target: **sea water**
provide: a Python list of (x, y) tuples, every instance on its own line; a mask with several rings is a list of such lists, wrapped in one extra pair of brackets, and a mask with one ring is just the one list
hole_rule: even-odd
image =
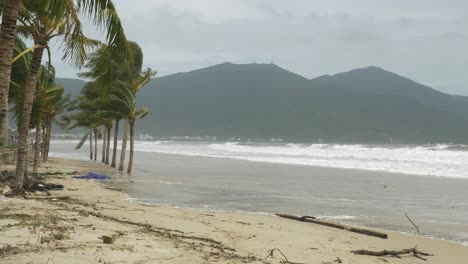
[[(125, 190), (134, 201), (139, 202), (215, 210), (266, 213), (288, 213), (302, 215), (311, 215), (346, 223), (412, 233), (412, 227), (403, 214), (407, 213), (421, 226), (421, 230), (425, 235), (439, 237), (468, 243), (468, 147), (461, 145), (364, 145), (210, 142), (137, 141), (133, 176), (115, 174), (111, 183)], [(84, 159), (89, 158), (87, 146), (78, 152), (73, 150), (78, 141), (54, 141), (51, 156)]]

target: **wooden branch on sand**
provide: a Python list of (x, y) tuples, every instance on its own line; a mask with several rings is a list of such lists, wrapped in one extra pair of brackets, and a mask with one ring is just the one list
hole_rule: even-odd
[(427, 253), (419, 251), (415, 248), (409, 248), (411, 249), (395, 250), (385, 250), (379, 251), (359, 250), (351, 251), (352, 253), (360, 255), (377, 256), (392, 256), (400, 258), (400, 255), (409, 254), (413, 254), (413, 256), (426, 261), (427, 259), (420, 256), (432, 256), (432, 254)]
[(351, 226), (340, 224), (338, 223), (325, 221), (316, 219), (315, 217), (307, 216), (297, 216), (285, 214), (275, 214), (280, 217), (281, 217), (295, 220), (305, 222), (313, 223), (326, 226), (344, 230), (348, 230), (348, 231), (362, 234), (370, 236), (378, 237), (383, 239), (387, 239), (388, 235), (384, 233), (363, 228), (359, 228)]
[(23, 198), (27, 199), (42, 200), (65, 200), (70, 198), (70, 196), (26, 196)]
[(284, 259), (281, 263), (292, 264), (303, 264), (305, 263), (293, 262), (289, 261), (288, 259), (283, 252), (279, 249), (276, 248), (269, 251), (267, 256), (263, 259), (263, 262), (267, 262), (265, 261), (269, 258), (273, 258), (274, 252), (276, 251), (280, 253)]
[(427, 259), (420, 256), (433, 256), (433, 254), (422, 252), (417, 249), (418, 245), (418, 239), (420, 232), (419, 226), (415, 224), (413, 220), (409, 217), (407, 213), (405, 213), (405, 215), (409, 222), (415, 227), (416, 231), (416, 239), (415, 246), (412, 248), (395, 251), (395, 250), (370, 251), (368, 250), (359, 250), (351, 251), (352, 253), (361, 255), (378, 256), (392, 256), (400, 258), (400, 255), (409, 254), (413, 254), (413, 256), (422, 260), (427, 261)]

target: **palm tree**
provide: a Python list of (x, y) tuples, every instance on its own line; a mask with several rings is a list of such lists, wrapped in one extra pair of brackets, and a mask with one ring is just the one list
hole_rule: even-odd
[(50, 52), (48, 48), (49, 41), (54, 38), (61, 38), (63, 44), (64, 60), (71, 63), (75, 66), (81, 65), (85, 62), (87, 50), (97, 45), (97, 41), (90, 40), (83, 35), (81, 23), (79, 19), (80, 13), (92, 17), (92, 21), (96, 24), (104, 26), (108, 29), (107, 38), (113, 48), (120, 47), (125, 55), (127, 49), (126, 39), (118, 17), (111, 0), (47, 0), (29, 1), (25, 8), (21, 10), (19, 18), (20, 24), (18, 27), (18, 32), (33, 39), (35, 45), (34, 48), (33, 58), (30, 67), (24, 100), (22, 124), (19, 128), (20, 132), (16, 172), (16, 185), (17, 189), (21, 189), (23, 185), (23, 178), (28, 146), (28, 130), (34, 93), (36, 88), (39, 67), (41, 63), (43, 53), (46, 48), (49, 52), (49, 61), (50, 59)]
[(118, 171), (122, 171), (124, 170), (124, 166), (126, 153), (126, 149), (128, 137), (129, 124), (127, 120), (125, 120), (124, 131), (122, 141), (121, 153), (120, 158)]
[(155, 76), (156, 72), (149, 69), (145, 70), (147, 71), (141, 72), (135, 76), (127, 83), (121, 83), (121, 88), (115, 91), (117, 92), (112, 97), (112, 99), (121, 102), (122, 106), (122, 110), (126, 112), (127, 116), (127, 121), (129, 125), (130, 139), (130, 147), (129, 160), (127, 168), (127, 173), (131, 173), (133, 164), (134, 152), (134, 134), (136, 120), (143, 118), (149, 114), (149, 110), (143, 106), (141, 109), (137, 109), (136, 100), (136, 93), (143, 87), (148, 84), (152, 77)]
[(133, 42), (128, 42), (133, 52), (133, 61), (129, 62), (128, 73), (125, 82), (127, 89), (122, 89), (124, 97), (122, 101), (123, 105), (127, 106), (127, 117), (130, 133), (130, 146), (129, 161), (127, 169), (127, 173), (131, 173), (133, 164), (134, 150), (134, 136), (135, 122), (149, 114), (149, 110), (144, 107), (137, 111), (136, 100), (136, 95), (139, 90), (149, 83), (151, 79), (158, 73), (149, 68), (142, 72), (143, 56), (143, 52), (137, 43)]
[(21, 0), (5, 0), (0, 8), (1, 9), (2, 20), (0, 32), (0, 105), (0, 152), (3, 149), (8, 131), (8, 98), (12, 64), (13, 55), (15, 44), (15, 35), (18, 13), (21, 2)]
[[(54, 68), (51, 66), (47, 67), (41, 64), (39, 75), (38, 84), (37, 82), (38, 87), (34, 96), (33, 109), (33, 113), (31, 116), (31, 120), (29, 129), (36, 129), (36, 134), (34, 148), (33, 173), (36, 174), (38, 170), (42, 136), (41, 134), (43, 126), (42, 119), (43, 121), (43, 108), (50, 97), (57, 96), (57, 91), (60, 96), (63, 90), (51, 89), (50, 88), (55, 78)], [(24, 82), (16, 82), (11, 90), (14, 96), (13, 98), (16, 103), (14, 107), (12, 108), (13, 116), (16, 120), (18, 125), (21, 124), (22, 120), (24, 117), (20, 106), (24, 102), (25, 92), (25, 87)], [(13, 77), (17, 77), (16, 71)], [(22, 57), (27, 59), (27, 56)]]
[(114, 138), (113, 151), (111, 165), (111, 167), (115, 168), (116, 166), (117, 146), (118, 148), (118, 139), (119, 125), (120, 119), (116, 119), (115, 122)]
[[(123, 163), (125, 159), (126, 144), (127, 138), (127, 131), (130, 130), (130, 154), (127, 172), (131, 173), (133, 161), (134, 149), (134, 137), (135, 121), (147, 115), (150, 112), (145, 108), (138, 110), (136, 106), (135, 98), (138, 91), (149, 82), (151, 78), (155, 76), (156, 72), (149, 69), (142, 72), (143, 56), (142, 50), (137, 43), (129, 41), (128, 44), (132, 52), (131, 60), (123, 59), (119, 56), (115, 56), (114, 51), (105, 46), (101, 46), (96, 52), (91, 55), (89, 60), (86, 65), (88, 71), (80, 73), (80, 77), (92, 79), (96, 86), (101, 87), (101, 96), (107, 98), (112, 98), (111, 102), (104, 100), (102, 111), (108, 116), (111, 112), (116, 122), (123, 117), (127, 119), (122, 143), (121, 162), (119, 166), (119, 170), (123, 170)], [(114, 149), (113, 162), (116, 158), (117, 138), (117, 133), (114, 134)], [(110, 130), (105, 133), (107, 143), (110, 140)], [(110, 143), (106, 144), (108, 149)], [(110, 127), (106, 126), (106, 131)], [(116, 129), (118, 133), (118, 126)]]
[(63, 89), (51, 89), (55, 79), (55, 72), (51, 66), (47, 67), (42, 65), (41, 67), (39, 80), (38, 81), (38, 87), (36, 91), (31, 118), (31, 125), (36, 129), (36, 135), (34, 148), (33, 169), (33, 175), (36, 175), (37, 173), (40, 161), (41, 142), (43, 137), (42, 133), (43, 129), (43, 112), (45, 104), (53, 98), (59, 96), (63, 93)]
[(69, 111), (73, 109), (76, 102), (72, 100), (69, 94), (63, 96), (64, 86), (54, 83), (46, 93), (47, 93), (43, 107), (42, 113), (43, 117), (43, 126), (45, 129), (45, 133), (43, 133), (44, 142), (43, 147), (43, 162), (47, 162), (50, 148), (50, 143), (52, 132), (52, 125), (53, 123), (57, 124), (63, 128), (66, 128), (70, 123), (70, 119), (62, 114)]
[(93, 158), (93, 143), (92, 134), (93, 136), (92, 128), (90, 128), (89, 131), (88, 136), (89, 134), (89, 138), (90, 148), (89, 146), (90, 154), (90, 160), (94, 159)]

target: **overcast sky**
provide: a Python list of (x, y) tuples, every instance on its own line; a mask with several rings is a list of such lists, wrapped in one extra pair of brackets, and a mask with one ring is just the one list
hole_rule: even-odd
[[(309, 0), (115, 0), (125, 27), (128, 38), (139, 43), (145, 54), (145, 65), (158, 70), (160, 76), (204, 67), (228, 61), (235, 63), (261, 62), (270, 63), (273, 58), (275, 64), (309, 78), (346, 71), (356, 68), (376, 65), (440, 90), (456, 94), (468, 94), (468, 0), (329, 0), (325, 1)], [(77, 70), (60, 63), (58, 54), (53, 57), (57, 68), (57, 75), (63, 77), (75, 77)]]

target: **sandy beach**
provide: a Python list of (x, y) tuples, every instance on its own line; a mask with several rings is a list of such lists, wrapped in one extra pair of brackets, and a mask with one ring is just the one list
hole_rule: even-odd
[[(468, 247), (453, 242), (422, 237), (418, 239), (418, 249), (433, 254), (424, 261), (407, 254), (400, 258), (363, 256), (351, 253), (352, 250), (398, 250), (415, 247), (415, 236), (389, 232), (389, 239), (377, 238), (314, 224), (295, 221), (267, 215), (215, 212), (178, 208), (152, 206), (130, 202), (125, 194), (95, 181), (72, 179), (68, 173), (74, 171), (84, 174), (90, 171), (103, 171), (111, 169), (98, 163), (55, 158), (40, 167), (43, 172), (63, 171), (63, 175), (46, 176), (47, 183), (64, 184), (64, 191), (51, 191), (52, 196), (67, 196), (67, 199), (42, 199), (0, 198), (0, 263), (271, 263), (287, 263), (285, 257), (291, 263), (433, 263), (447, 264), (465, 263), (468, 258)], [(111, 237), (112, 243), (103, 243), (103, 236)], [(275, 250), (273, 257), (267, 257), (272, 249), (279, 249), (284, 255)], [(7, 165), (4, 169), (13, 169), (13, 165)]]

